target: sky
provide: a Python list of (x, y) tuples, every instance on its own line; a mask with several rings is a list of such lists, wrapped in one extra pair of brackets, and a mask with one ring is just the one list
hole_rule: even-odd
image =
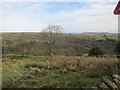
[(59, 25), (63, 27), (65, 33), (74, 33), (93, 32), (102, 32), (117, 33), (118, 31), (118, 16), (117, 16), (113, 14), (113, 10), (115, 9), (116, 5), (119, 0), (76, 0), (75, 2), (72, 0), (48, 0), (41, 1), (35, 0), (25, 0), (1, 0), (0, 3), (0, 32), (40, 32), (45, 28), (50, 25)]

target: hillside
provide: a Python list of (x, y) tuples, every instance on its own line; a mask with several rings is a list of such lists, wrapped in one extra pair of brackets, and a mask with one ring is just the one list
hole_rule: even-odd
[[(56, 40), (53, 42), (51, 42), (51, 37), (47, 37), (52, 34), (44, 33), (3, 33), (2, 36), (2, 71), (3, 78), (2, 82), (3, 84), (3, 88), (56, 88), (92, 88), (98, 86), (101, 88), (102, 84), (102, 78), (107, 77), (105, 78), (111, 79), (111, 76), (118, 73), (118, 64), (120, 67), (118, 60), (115, 55), (114, 49), (118, 41), (116, 36), (111, 34), (112, 35), (107, 36), (103, 34), (91, 34), (57, 34), (53, 40)], [(90, 50), (95, 47), (99, 47), (100, 50), (104, 52), (104, 55), (96, 56), (88, 56)], [(48, 51), (50, 51), (51, 49), (52, 53)]]
[(116, 33), (97, 33), (90, 32), (86, 33), (82, 33), (82, 35), (95, 36), (101, 36), (104, 37), (102, 36), (114, 37), (118, 37), (118, 34)]
[[(53, 50), (54, 54), (59, 55), (81, 55), (88, 54), (89, 49), (93, 47), (99, 47), (104, 50), (105, 53), (108, 54), (115, 54), (114, 52), (114, 48), (117, 43), (117, 34), (100, 33), (90, 33), (74, 34), (69, 34), (65, 33), (63, 34), (59, 34), (56, 39), (56, 44)], [(15, 49), (17, 49), (20, 44), (27, 43), (31, 46), (33, 45), (32, 49), (29, 54), (39, 55), (45, 55), (45, 53), (47, 53), (45, 45), (46, 37), (44, 34), (45, 33), (3, 33), (2, 35), (3, 51), (4, 54), (8, 54), (17, 53)], [(35, 54), (35, 50), (37, 51), (36, 54)], [(38, 52), (38, 48), (40, 49)], [(12, 48), (12, 52), (11, 50)]]

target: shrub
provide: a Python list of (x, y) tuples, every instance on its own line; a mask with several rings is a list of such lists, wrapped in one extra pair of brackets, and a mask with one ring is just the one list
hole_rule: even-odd
[(100, 48), (96, 47), (92, 48), (91, 48), (89, 52), (89, 56), (94, 56), (103, 55), (104, 53)]
[(118, 54), (120, 54), (120, 41), (119, 41), (116, 46), (114, 51)]

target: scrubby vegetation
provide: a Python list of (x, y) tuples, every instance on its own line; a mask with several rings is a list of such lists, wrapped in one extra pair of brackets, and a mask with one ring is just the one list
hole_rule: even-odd
[(118, 68), (116, 67), (120, 66), (120, 65), (116, 56), (117, 51), (118, 45), (117, 35), (115, 34), (85, 34), (87, 33), (81, 34), (72, 34), (58, 33), (54, 35), (50, 33), (42, 32), (44, 33), (3, 33), (2, 38), (3, 38), (2, 43), (2, 58), (3, 70), (2, 74), (3, 78), (3, 87), (6, 88), (60, 88), (81, 88), (94, 87), (95, 85), (100, 83), (102, 77), (109, 77), (113, 75), (118, 73)]
[(118, 54), (120, 54), (120, 41), (118, 41), (117, 45), (115, 47), (115, 52)]
[(7, 60), (3, 62), (3, 87), (8, 87), (8, 88), (12, 87), (21, 88), (33, 88), (31, 87), (38, 88), (76, 88), (80, 87), (81, 88), (88, 87), (92, 87), (99, 83), (100, 83), (100, 79), (105, 76), (109, 77), (110, 76), (117, 73), (117, 65), (118, 59), (116, 58), (104, 58), (88, 57), (70, 56), (72, 57), (62, 56), (56, 56), (52, 57), (46, 56), (38, 56), (36, 57), (32, 56), (28, 56), (30, 57), (20, 60), (22, 59), (15, 59), (5, 58), (2, 60)]
[(51, 40), (48, 36), (48, 34), (42, 33), (3, 33), (2, 42), (2, 53), (5, 54), (19, 54), (30, 55), (43, 56), (49, 55), (51, 51), (51, 47), (53, 43), (54, 45), (54, 47), (52, 47), (52, 53), (55, 55), (59, 55), (74, 56), (80, 56), (86, 54), (88, 54), (91, 48), (98, 47), (103, 50), (104, 54), (109, 55), (115, 55), (114, 49), (117, 44), (117, 33), (116, 36), (111, 34), (104, 37), (104, 33), (103, 35), (99, 34), (97, 36), (93, 35), (86, 34), (88, 35), (80, 34), (56, 34), (58, 35), (53, 38), (56, 38)]
[(93, 47), (95, 48), (91, 48), (89, 52), (89, 56), (93, 56), (104, 55), (104, 52), (98, 47)]

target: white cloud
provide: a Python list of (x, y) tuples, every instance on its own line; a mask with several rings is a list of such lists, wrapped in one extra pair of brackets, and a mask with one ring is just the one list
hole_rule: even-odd
[[(0, 27), (0, 31), (2, 28), (2, 8), (0, 8)], [(2, 6), (1, 2), (0, 4), (0, 7)]]
[[(67, 33), (68, 32), (74, 32), (78, 33), (83, 32), (94, 32), (92, 31), (99, 32), (115, 32), (117, 33), (118, 31), (117, 26), (118, 28), (118, 23), (117, 19), (118, 20), (117, 16), (114, 16), (113, 14), (113, 10), (115, 6), (113, 5), (107, 5), (97, 4), (99, 5), (94, 5), (93, 4), (92, 9), (80, 9), (68, 12), (65, 12), (63, 11), (55, 14), (49, 15), (49, 19), (52, 21), (53, 19), (53, 21), (58, 19), (63, 20), (67, 19), (68, 20), (61, 22), (56, 23), (59, 24), (65, 27)], [(97, 16), (94, 16), (95, 15)]]
[(6, 17), (3, 16), (2, 25), (2, 30), (5, 30), (1, 32), (10, 32), (8, 31), (17, 32), (27, 32), (25, 31), (34, 32), (39, 32), (42, 30), (40, 29), (46, 27), (46, 25), (36, 21), (28, 19), (27, 17), (21, 16), (6, 16), (8, 17), (4, 16)]
[(29, 32), (27, 31), (32, 32), (40, 32), (42, 28), (46, 27), (48, 25), (44, 24), (41, 20), (41, 22), (33, 19), (31, 15), (32, 14), (27, 13), (30, 11), (33, 12), (36, 8), (38, 9), (43, 6), (41, 5), (43, 4), (39, 3), (29, 5), (26, 7), (22, 8), (22, 6), (26, 5), (28, 3), (13, 3), (7, 2), (9, 3), (2, 3), (0, 7), (1, 7), (0, 10), (1, 8), (0, 13), (0, 32)]
[(35, 4), (34, 4), (30, 6), (29, 5), (26, 9), (30, 10), (37, 9), (39, 8), (39, 10), (41, 6), (41, 8), (44, 7), (42, 3), (37, 3)]
[(22, 6), (26, 4), (22, 2), (3, 2), (2, 4), (2, 8), (5, 9), (13, 8), (17, 8)]
[(0, 2), (116, 2), (120, 0), (28, 0), (30, 1), (26, 0), (1, 0)]
[[(2, 27), (2, 32), (15, 31), (15, 32), (18, 31), (24, 32), (25, 31), (32, 32), (36, 32), (40, 31), (49, 24), (55, 24), (63, 26), (66, 32), (72, 32), (76, 33), (85, 32), (94, 32), (92, 31), (99, 32), (116, 32), (118, 31), (117, 26), (118, 28), (117, 16), (115, 16), (113, 15), (113, 11), (115, 7), (116, 6), (111, 4), (105, 5), (105, 3), (100, 3), (91, 5), (91, 8), (86, 7), (86, 6), (82, 8), (71, 11), (65, 11), (63, 10), (57, 13), (51, 14), (44, 13), (40, 11), (31, 15), (25, 14), (26, 13), (30, 10), (33, 11), (40, 8), (41, 6), (41, 10), (43, 8), (45, 8), (43, 4), (37, 3), (39, 4), (34, 4), (26, 8), (27, 11), (26, 12), (8, 11), (4, 11), (2, 12), (4, 16), (1, 18), (3, 18), (2, 23), (3, 24)], [(14, 7), (9, 5), (8, 5), (4, 6), (7, 8), (10, 7)], [(19, 3), (20, 7), (21, 6), (20, 4), (22, 3)], [(46, 23), (44, 22), (45, 20), (46, 22)]]

